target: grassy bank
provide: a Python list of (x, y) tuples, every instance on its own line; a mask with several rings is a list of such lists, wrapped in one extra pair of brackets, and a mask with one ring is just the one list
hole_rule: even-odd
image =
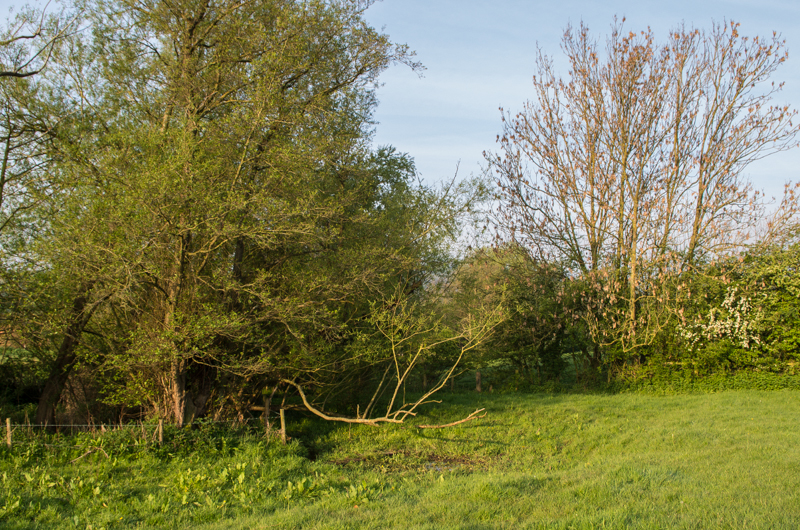
[(216, 432), (169, 433), (161, 449), (125, 443), (121, 435), (62, 439), (60, 448), (21, 444), (0, 458), (0, 527), (9, 528), (390, 528), (800, 528), (800, 391), (730, 391), (716, 394), (655, 396), (643, 394), (591, 395), (444, 395), (445, 402), (416, 423), (448, 422), (484, 405), (489, 413), (486, 418), (444, 430), (418, 430), (407, 426), (369, 427), (332, 425), (295, 417), (289, 427), (294, 439), (286, 446), (255, 434), (226, 434)]

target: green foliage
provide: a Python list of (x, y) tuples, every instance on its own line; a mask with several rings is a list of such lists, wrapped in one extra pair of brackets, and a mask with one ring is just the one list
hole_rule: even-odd
[(474, 366), (485, 368), (511, 363), (515, 376), (510, 379), (511, 388), (559, 380), (568, 365), (563, 353), (570, 352), (584, 364), (590, 346), (585, 329), (577, 319), (580, 304), (577, 284), (569, 277), (564, 269), (555, 264), (535, 262), (518, 249), (508, 248), (478, 253), (460, 270), (457, 288), (460, 298), (479, 297), (491, 297), (503, 293), (508, 316), (486, 345), (481, 348), (479, 356), (472, 362)]
[(0, 351), (0, 381), (5, 382), (0, 393), (0, 403), (11, 403), (18, 405), (28, 403), (37, 398), (40, 390), (41, 382), (45, 376), (41, 361), (31, 352), (22, 348), (5, 348)]
[(756, 248), (746, 256), (743, 262), (740, 282), (751, 292), (755, 293), (753, 297), (759, 308), (761, 315), (760, 321), (761, 349), (774, 365), (783, 369), (787, 366), (797, 366), (800, 358), (800, 244), (795, 243), (784, 248), (777, 247)]
[[(325, 476), (309, 471), (298, 445), (283, 446), (276, 442), (269, 443), (247, 432), (201, 428), (197, 435), (167, 431), (164, 445), (160, 447), (138, 437), (137, 428), (110, 432), (102, 435), (92, 434), (30, 442), (4, 456), (3, 488), (8, 496), (6, 522), (22, 517), (44, 524), (90, 525), (112, 527), (126, 527), (132, 524), (159, 526), (178, 522), (182, 525), (216, 520), (231, 513), (246, 513), (251, 506), (276, 507), (330, 493)], [(45, 443), (56, 450), (43, 451)], [(145, 430), (152, 433), (152, 425)]]
[(95, 403), (133, 409), (134, 414), (172, 418), (179, 423), (213, 413), (220, 417), (249, 415), (250, 406), (261, 404), (263, 391), (286, 379), (311, 387), (323, 403), (332, 395), (344, 396), (383, 369), (387, 359), (374, 317), (376, 307), (388, 301), (415, 304), (426, 299), (428, 287), (450, 273), (460, 225), (486, 193), (480, 182), (467, 180), (437, 188), (420, 185), (412, 158), (391, 148), (371, 146), (377, 77), (394, 62), (418, 69), (410, 51), (369, 26), (363, 18), (364, 2), (288, 1), (193, 3), (138, 2), (75, 1), (73, 23), (82, 30), (60, 35), (47, 69), (19, 85), (2, 82), (3, 95), (24, 112), (36, 110), (46, 133), (35, 137), (35, 156), (22, 147), (16, 170), (32, 159), (44, 184), (26, 177), (10, 203), (0, 205), (0, 214), (14, 214), (15, 200), (35, 203), (4, 234), (2, 309), (7, 329), (43, 362), (41, 421), (51, 420), (62, 389), (79, 382), (91, 396), (91, 411), (68, 407), (71, 415), (105, 414)]
[(720, 264), (710, 266), (696, 274), (686, 276), (683, 286), (688, 292), (687, 300), (680, 312), (675, 327), (668, 330), (680, 336), (669, 351), (665, 349), (657, 362), (664, 362), (672, 367), (681, 366), (682, 370), (695, 374), (728, 373), (746, 370), (761, 372), (796, 373), (799, 351), (794, 336), (800, 321), (800, 302), (792, 285), (797, 281), (798, 246), (794, 245), (786, 248), (766, 247), (754, 247), (745, 254)]
[(640, 370), (637, 378), (632, 378), (626, 381), (618, 380), (604, 386), (609, 391), (633, 391), (660, 394), (691, 393), (711, 393), (732, 390), (761, 390), (765, 391), (780, 390), (800, 390), (800, 378), (795, 374), (785, 373), (762, 372), (743, 370), (733, 373), (726, 372), (718, 373), (695, 373), (691, 371), (677, 371), (662, 367), (655, 362)]

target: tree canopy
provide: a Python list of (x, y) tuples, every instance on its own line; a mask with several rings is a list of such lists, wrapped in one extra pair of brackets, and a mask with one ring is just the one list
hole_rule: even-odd
[[(104, 402), (147, 410), (180, 423), (216, 408), (244, 415), (263, 392), (283, 382), (311, 387), (317, 396), (372, 375), (370, 367), (398, 361), (386, 352), (358, 348), (359, 336), (375, 334), (376, 314), (424, 297), (425, 286), (450, 270), (449, 246), (457, 234), (459, 216), (471, 209), (481, 190), (467, 183), (438, 190), (418, 184), (412, 158), (389, 147), (373, 148), (371, 139), (378, 74), (394, 62), (418, 69), (409, 50), (368, 26), (361, 16), (369, 1), (182, 1), (77, 2), (70, 20), (81, 30), (48, 42), (49, 65), (26, 82), (6, 85), (18, 109), (33, 108), (42, 125), (30, 137), (18, 167), (28, 164), (47, 184), (37, 187), (31, 179), (15, 189), (18, 198), (31, 193), (35, 207), (15, 231), (19, 248), (6, 259), (7, 287), (25, 304), (25, 347), (51, 362), (51, 372), (39, 403), (38, 422), (53, 421), (54, 408), (69, 378), (89, 377), (93, 394)], [(30, 289), (32, 281), (56, 290), (55, 297)], [(7, 137), (25, 122), (8, 119)]]

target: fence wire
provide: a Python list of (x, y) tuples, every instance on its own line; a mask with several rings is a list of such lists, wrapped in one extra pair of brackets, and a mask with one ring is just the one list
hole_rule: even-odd
[[(145, 446), (162, 445), (164, 441), (164, 428), (170, 428), (179, 429), (177, 424), (160, 421), (156, 423), (83, 423), (48, 424), (12, 423), (8, 417), (5, 423), (5, 444), (9, 449), (15, 445), (33, 445), (41, 443), (45, 448), (76, 448), (75, 444), (46, 443), (50, 438), (57, 442), (61, 437), (68, 437), (84, 434), (91, 434), (101, 436), (124, 432), (133, 435), (138, 438), (138, 443), (124, 445), (114, 444), (116, 448), (133, 448)], [(201, 427), (226, 425), (235, 428), (228, 434), (238, 434), (242, 436), (253, 436), (255, 426), (265, 435), (273, 433), (272, 425), (259, 418), (248, 418), (241, 420), (204, 420), (191, 424), (184, 424), (183, 428), (189, 428), (194, 424)], [(236, 433), (240, 429), (249, 429), (247, 433)]]

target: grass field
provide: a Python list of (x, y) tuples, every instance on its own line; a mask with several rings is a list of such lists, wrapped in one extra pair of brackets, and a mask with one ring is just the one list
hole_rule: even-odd
[(504, 395), (444, 394), (444, 404), (430, 410), (417, 423), (447, 422), (485, 405), (489, 414), (483, 419), (444, 430), (419, 430), (409, 426), (368, 427), (332, 425), (295, 417), (288, 427), (294, 439), (285, 447), (274, 439), (207, 429), (168, 434), (162, 448), (126, 442), (124, 433), (74, 437), (57, 442), (20, 444), (0, 455), (0, 528), (204, 528), (565, 528), (800, 528), (800, 391), (730, 391), (712, 394), (658, 396), (643, 394), (516, 394)]

